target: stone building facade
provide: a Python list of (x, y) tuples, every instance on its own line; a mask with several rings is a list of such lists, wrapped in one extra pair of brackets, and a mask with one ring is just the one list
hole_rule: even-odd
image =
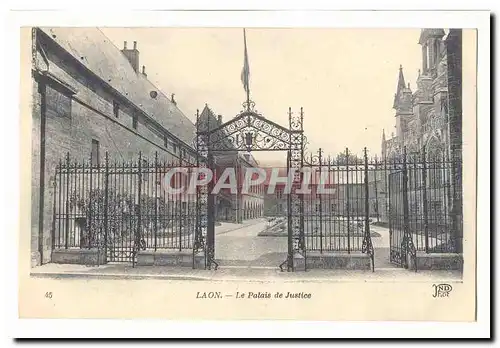
[[(396, 134), (392, 133), (388, 140), (383, 130), (381, 152), (383, 160), (390, 161), (401, 156), (404, 146), (406, 148), (408, 167), (408, 186), (409, 214), (419, 219), (427, 210), (429, 221), (433, 221), (440, 225), (446, 225), (449, 211), (450, 201), (448, 189), (450, 182), (450, 174), (449, 167), (445, 165), (450, 158), (450, 142), (448, 102), (448, 51), (444, 39), (446, 35), (444, 29), (422, 29), (418, 42), (422, 48), (422, 65), (418, 72), (415, 91), (406, 83), (402, 65), (400, 66), (397, 85), (393, 105), (395, 112), (395, 122)], [(379, 171), (373, 171), (369, 179), (370, 191), (375, 194), (370, 196), (372, 208), (377, 213), (379, 222), (388, 223), (389, 216), (391, 187), (393, 194), (402, 189), (391, 184), (388, 172), (381, 166)], [(424, 162), (424, 155), (427, 166), (425, 184), (420, 163)], [(427, 201), (424, 205), (422, 197), (425, 191)], [(402, 212), (393, 211), (393, 214), (402, 214)], [(394, 202), (391, 207), (396, 210)]]
[[(242, 219), (251, 219), (263, 217), (264, 207), (264, 183), (257, 185), (251, 185), (245, 193), (241, 184), (240, 197), (240, 206), (243, 210)], [(249, 153), (244, 153), (240, 155), (238, 162), (243, 175), (247, 169), (254, 168), (258, 168), (259, 164), (253, 156)], [(256, 179), (256, 174), (252, 173), (252, 179)]]
[[(412, 218), (419, 219), (425, 209), (430, 225), (434, 224), (435, 231), (446, 230), (453, 224), (449, 237), (454, 239), (454, 250), (461, 251), (461, 222), (462, 196), (461, 172), (462, 130), (461, 93), (462, 73), (461, 58), (462, 46), (460, 29), (450, 29), (447, 34), (444, 29), (422, 29), (418, 43), (422, 46), (422, 65), (418, 72), (415, 91), (406, 83), (402, 66), (400, 66), (396, 91), (394, 96), (395, 122), (396, 133), (387, 138), (383, 130), (381, 148), (382, 160), (376, 170), (369, 174), (370, 202), (380, 221), (388, 222), (390, 184), (387, 173), (384, 169), (384, 160), (389, 161), (400, 156), (406, 146), (408, 166), (408, 189), (409, 211)], [(425, 204), (422, 197), (424, 191), (427, 198)], [(423, 176), (424, 167), (426, 175), (425, 183)], [(425, 157), (425, 167), (422, 163)]]
[[(349, 180), (347, 180), (346, 167), (337, 165), (336, 170), (330, 169), (329, 175), (324, 183), (320, 185), (319, 171), (316, 171), (316, 175), (311, 174), (311, 178), (306, 188), (307, 192), (303, 194), (304, 210), (304, 216), (309, 217), (323, 215), (341, 217), (359, 218), (365, 216), (365, 187), (363, 183), (364, 175), (359, 171), (353, 171), (349, 173)], [(270, 175), (267, 175), (266, 181), (264, 185), (264, 215), (271, 216), (284, 217), (288, 215), (288, 195), (286, 192), (284, 183), (277, 183), (274, 189), (269, 182)], [(286, 177), (287, 168), (279, 168), (278, 172), (279, 177)]]
[(412, 91), (410, 84), (405, 82), (403, 67), (400, 66), (397, 86), (393, 106), (395, 110), (395, 122), (396, 134), (392, 133), (388, 140), (384, 131), (382, 135), (382, 158), (388, 158), (401, 153), (403, 147), (406, 146), (408, 154), (421, 153), (424, 148), (429, 157), (449, 157), (449, 152), (448, 91), (447, 50), (443, 38), (446, 32), (442, 29), (422, 29), (419, 42), (422, 47), (422, 66), (419, 70), (416, 85), (416, 90)]
[(144, 65), (140, 69), (139, 52), (136, 41), (130, 48), (125, 41), (123, 49), (118, 49), (98, 28), (33, 28), (32, 33), (32, 192), (31, 234), (32, 246), (32, 265), (50, 262), (51, 256), (51, 226), (53, 213), (54, 177), (56, 165), (67, 156), (76, 161), (91, 161), (95, 164), (103, 161), (106, 151), (109, 155), (109, 160), (123, 162), (137, 160), (141, 151), (143, 158), (153, 158), (157, 152), (159, 158), (173, 161), (182, 156), (185, 160), (194, 161), (197, 156), (192, 146), (195, 135), (195, 126), (178, 108), (173, 96), (168, 97), (148, 80)]
[[(235, 147), (227, 140), (228, 143), (224, 145), (224, 151), (213, 151), (216, 169), (216, 173), (221, 173), (226, 169), (230, 168), (234, 170), (237, 178), (237, 193), (233, 193), (227, 188), (222, 189), (216, 198), (216, 203), (215, 212), (217, 221), (240, 222), (244, 220), (257, 218), (263, 216), (264, 208), (264, 185), (259, 185), (251, 186), (248, 192), (243, 192), (242, 188), (246, 170), (248, 168), (256, 168), (260, 165), (250, 153), (243, 153), (236, 150), (232, 151), (230, 150)], [(214, 111), (206, 104), (199, 117), (200, 123), (199, 130), (215, 129), (224, 123), (222, 115), (216, 115)]]

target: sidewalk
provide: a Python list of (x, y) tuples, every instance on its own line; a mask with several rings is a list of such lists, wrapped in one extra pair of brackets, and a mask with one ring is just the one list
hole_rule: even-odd
[[(264, 266), (230, 265), (221, 265), (217, 271), (212, 270), (194, 269), (187, 267), (157, 266), (141, 266), (133, 268), (130, 264), (109, 264), (98, 266), (93, 266), (62, 264), (47, 264), (31, 269), (31, 276), (37, 277), (61, 279), (62, 278), (136, 280), (151, 279), (189, 281), (237, 281), (260, 282), (381, 282), (420, 282), (425, 281), (448, 282), (461, 282), (462, 276), (459, 271), (414, 271), (396, 267), (392, 265), (388, 268), (388, 260), (389, 237), (388, 229), (378, 227), (374, 228), (381, 236), (372, 239), (374, 245), (376, 258), (375, 271), (313, 269), (306, 272), (299, 270), (295, 272), (279, 272), (278, 265), (283, 257), (268, 263)], [(216, 227), (216, 234), (228, 239), (233, 249), (246, 238), (239, 233), (256, 236), (249, 239), (251, 246), (245, 246), (245, 259), (253, 259), (252, 250), (268, 250), (263, 246), (256, 247), (255, 242), (263, 243), (273, 251), (283, 251), (286, 256), (286, 246), (282, 250), (271, 244), (273, 240), (284, 242), (283, 238), (263, 238), (257, 237), (257, 232), (250, 229), (248, 231), (243, 229), (250, 226), (255, 229), (261, 224), (266, 223), (265, 219), (246, 220), (243, 224), (225, 223)], [(224, 241), (219, 239), (219, 256), (223, 256), (222, 252)], [(234, 231), (238, 231), (235, 236), (228, 234)], [(383, 260), (378, 260), (377, 256)]]
[(35, 277), (61, 279), (61, 278), (100, 279), (134, 280), (153, 279), (188, 281), (237, 281), (260, 282), (352, 282), (360, 281), (367, 282), (378, 282), (382, 281), (391, 282), (420, 282), (424, 281), (461, 282), (461, 273), (457, 271), (422, 271), (416, 272), (400, 268), (386, 269), (376, 269), (375, 272), (367, 271), (332, 270), (314, 270), (290, 272), (280, 272), (278, 268), (270, 267), (253, 268), (245, 267), (220, 267), (218, 271), (165, 266), (144, 266), (133, 268), (129, 265), (121, 264), (110, 264), (94, 267), (79, 265), (48, 264), (31, 269), (31, 276)]
[(224, 234), (230, 232), (250, 226), (261, 223), (267, 221), (263, 218), (255, 218), (257, 219), (246, 220), (241, 223), (236, 223), (222, 222), (221, 225), (215, 227), (215, 234), (217, 235)]

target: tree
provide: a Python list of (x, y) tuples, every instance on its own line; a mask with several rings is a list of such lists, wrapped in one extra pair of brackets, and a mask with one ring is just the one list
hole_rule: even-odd
[[(70, 196), (69, 207), (70, 211), (78, 210), (82, 216), (78, 222), (82, 230), (79, 241), (75, 241), (81, 248), (104, 247), (106, 239), (108, 245), (113, 244), (113, 240), (127, 240), (131, 239), (130, 235), (134, 232), (136, 222), (132, 213), (135, 208), (132, 195), (126, 194), (118, 194), (111, 190), (108, 191), (107, 202), (107, 220), (104, 215), (106, 195), (104, 190), (99, 189), (95, 189), (86, 194), (83, 198), (75, 192)], [(105, 227), (107, 221), (107, 236)]]
[[(336, 156), (335, 161), (337, 165), (345, 165), (349, 164), (350, 165), (359, 164), (363, 164), (363, 159), (358, 157), (358, 156), (349, 151), (347, 153), (345, 152), (341, 152)], [(348, 163), (347, 161), (348, 158)]]

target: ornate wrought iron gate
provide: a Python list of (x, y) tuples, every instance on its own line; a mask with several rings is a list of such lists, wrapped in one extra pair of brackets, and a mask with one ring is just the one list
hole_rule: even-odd
[[(294, 259), (296, 255), (305, 259), (305, 250), (303, 210), (303, 196), (296, 192), (301, 185), (304, 147), (303, 122), (303, 112), (302, 107), (299, 115), (294, 115), (289, 107), (289, 123), (288, 128), (282, 126), (267, 119), (256, 111), (252, 101), (248, 101), (243, 104), (244, 110), (230, 121), (213, 127), (210, 121), (204, 122), (197, 112), (197, 127), (196, 146), (199, 169), (214, 173), (216, 154), (261, 151), (282, 151), (287, 153), (287, 170), (292, 176), (291, 192), (288, 197), (288, 251), (286, 260), (280, 265), (281, 270), (286, 265), (287, 271), (295, 271)], [(215, 195), (212, 191), (214, 185), (212, 180), (206, 185), (202, 185), (197, 188), (197, 208), (198, 214), (193, 252), (193, 258), (203, 252), (205, 256), (205, 267), (209, 269), (218, 267), (215, 257)]]
[(390, 261), (402, 267), (406, 268), (410, 267), (409, 258), (413, 258), (413, 262), (416, 272), (416, 249), (413, 243), (413, 239), (409, 224), (408, 189), (408, 179), (406, 165), (406, 160), (402, 168), (389, 173), (388, 177), (389, 185), (389, 223), (390, 245)]
[[(398, 158), (393, 158), (392, 162), (386, 162), (388, 174), (388, 206), (390, 238), (390, 261), (405, 268), (410, 266), (410, 258), (416, 259), (416, 252), (429, 253), (457, 252), (454, 243), (454, 234), (450, 226), (450, 177), (452, 163), (442, 154), (427, 155), (425, 151), (408, 155), (405, 148), (402, 153)], [(417, 263), (413, 262), (416, 270)]]

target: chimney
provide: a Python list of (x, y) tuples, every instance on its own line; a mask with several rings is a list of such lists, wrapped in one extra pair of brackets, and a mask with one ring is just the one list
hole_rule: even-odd
[(218, 115), (217, 120), (218, 118), (218, 124), (221, 125), (222, 125), (223, 121), (222, 123), (222, 115)]
[(174, 98), (175, 94), (172, 93), (171, 96), (171, 101), (174, 105), (178, 105), (177, 104)]
[(127, 41), (124, 41), (124, 47), (122, 51), (122, 52), (126, 57), (137, 74), (139, 71), (139, 52), (137, 49), (137, 41), (133, 41), (133, 49), (127, 49)]
[(142, 69), (142, 74), (146, 77), (147, 77), (146, 70), (145, 72), (145, 67), (143, 64)]

